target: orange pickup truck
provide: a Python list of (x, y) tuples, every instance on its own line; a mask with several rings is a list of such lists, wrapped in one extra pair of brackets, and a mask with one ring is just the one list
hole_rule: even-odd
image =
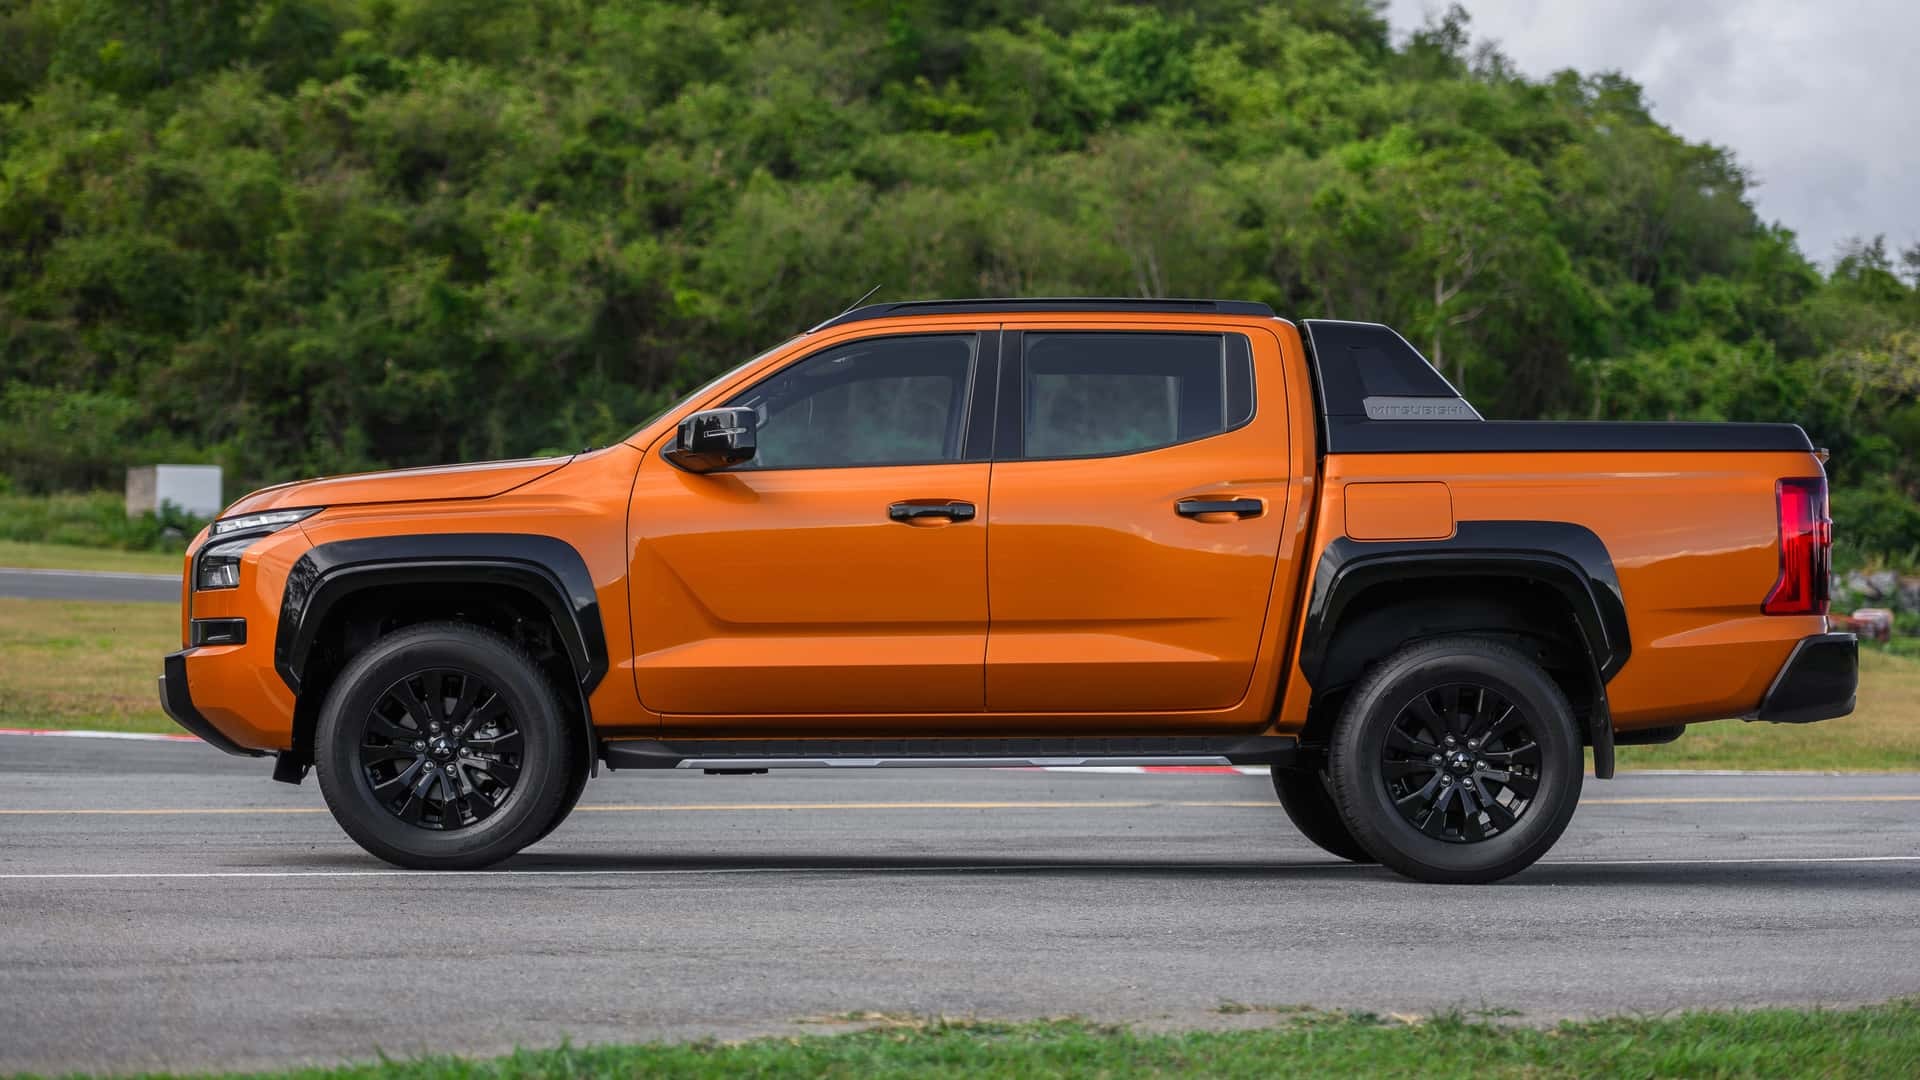
[(1258, 302), (1075, 300), (923, 301), (858, 307), (744, 363), (607, 448), (565, 457), (330, 478), (271, 487), (240, 499), (195, 540), (185, 559), (181, 651), (165, 656), (160, 697), (178, 723), (229, 753), (275, 756), (274, 778), (298, 783), (311, 767), (339, 824), (371, 854), (409, 868), (472, 868), (500, 861), (556, 828), (598, 768), (748, 773), (784, 767), (1234, 763), (1270, 765), (1278, 799), (1306, 837), (1330, 853), (1439, 883), (1491, 881), (1529, 866), (1554, 844), (1576, 810), (1589, 746), (1598, 778), (1612, 775), (1615, 746), (1676, 739), (1688, 722), (1734, 717), (1800, 724), (1853, 709), (1858, 646), (1826, 624), (1830, 532), (1822, 457), (1794, 425), (1486, 421), (1397, 332), (1375, 323), (1280, 319)]

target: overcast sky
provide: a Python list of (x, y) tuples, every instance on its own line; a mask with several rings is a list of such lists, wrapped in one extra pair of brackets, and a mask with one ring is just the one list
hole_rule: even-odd
[[(1884, 233), (1893, 252), (1920, 241), (1920, 0), (1464, 0), (1476, 40), (1495, 39), (1520, 71), (1537, 78), (1568, 66), (1584, 72), (1619, 70), (1643, 86), (1656, 118), (1689, 139), (1730, 147), (1758, 184), (1752, 194), (1759, 216), (1794, 230), (1806, 255), (1828, 265), (1838, 245), (1851, 236)], [(1388, 15), (1398, 40), (1446, 5), (1440, 0), (1389, 0)]]

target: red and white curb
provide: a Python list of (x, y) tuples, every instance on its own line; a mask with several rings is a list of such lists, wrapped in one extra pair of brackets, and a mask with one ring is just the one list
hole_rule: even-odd
[(195, 736), (183, 733), (175, 734), (119, 732), (77, 730), (0, 728), (0, 735), (94, 738), (147, 741), (190, 742), (201, 741)]

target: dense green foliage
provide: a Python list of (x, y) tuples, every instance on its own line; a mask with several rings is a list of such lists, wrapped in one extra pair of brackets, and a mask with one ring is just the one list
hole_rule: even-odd
[(124, 496), (115, 492), (66, 493), (43, 496), (0, 493), (0, 541), (23, 542), (138, 551), (183, 551), (188, 540), (207, 523), (182, 512), (169, 503), (160, 512), (131, 517), (126, 513)]
[(1909, 1077), (1920, 1065), (1920, 1010), (1907, 1002), (1847, 1011), (1758, 1010), (1565, 1023), (1546, 1030), (1490, 1024), (1482, 1017), (1444, 1015), (1409, 1024), (1364, 1013), (1333, 1014), (1292, 1006), (1221, 1005), (1219, 1012), (1276, 1014), (1279, 1024), (1252, 1030), (1149, 1034), (1070, 1021), (1020, 1024), (925, 1021), (858, 1014), (880, 1028), (860, 1034), (715, 1044), (564, 1047), (478, 1061), (447, 1057), (389, 1061), (337, 1070), (303, 1069), (264, 1075), (310, 1080), (500, 1080), (508, 1078), (570, 1078), (794, 1076), (863, 1078), (990, 1077), (1453, 1077)]
[(1824, 274), (1747, 203), (1748, 178), (1725, 150), (1687, 142), (1654, 121), (1638, 87), (1614, 75), (1520, 78), (1497, 52), (1474, 48), (1458, 11), (1398, 45), (1365, 0), (1204, 0), (1145, 6), (1098, 0), (757, 0), (697, 6), (639, 0), (15, 0), (0, 12), (0, 461), (17, 490), (111, 487), (129, 460), (219, 460), (242, 485), (324, 471), (567, 449), (612, 438), (695, 381), (837, 310), (877, 283), (886, 297), (1052, 294), (1221, 295), (1267, 300), (1288, 315), (1381, 319), (1401, 327), (1491, 415), (1795, 419), (1834, 450), (1844, 534), (1881, 551), (1920, 546), (1920, 254), (1862, 242)]

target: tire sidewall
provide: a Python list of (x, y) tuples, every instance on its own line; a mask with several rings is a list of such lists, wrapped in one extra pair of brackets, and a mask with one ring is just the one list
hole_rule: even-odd
[[(567, 790), (564, 733), (558, 702), (545, 678), (524, 655), (501, 638), (477, 629), (449, 626), (403, 631), (370, 647), (344, 670), (325, 701), (316, 731), (316, 764), (322, 791), (337, 820), (358, 844), (382, 859), (411, 868), (475, 868), (496, 862), (538, 839), (554, 820)], [(389, 687), (409, 676), (436, 667), (476, 674), (502, 696), (522, 735), (521, 772), (507, 799), (483, 821), (448, 832), (424, 828), (400, 820), (376, 797), (359, 761), (358, 749), (370, 712)]]
[[(1569, 704), (1552, 680), (1518, 653), (1492, 642), (1452, 642), (1429, 648), (1417, 648), (1390, 659), (1377, 676), (1366, 680), (1344, 710), (1333, 747), (1335, 792), (1353, 835), (1385, 864), (1424, 881), (1481, 882), (1504, 877), (1535, 862), (1560, 837), (1577, 806), (1584, 770), (1582, 747)], [(1541, 750), (1540, 784), (1533, 800), (1514, 827), (1490, 839), (1464, 843), (1450, 842), (1425, 835), (1395, 807), (1382, 774), (1383, 749), (1391, 726), (1415, 695), (1451, 683), (1471, 683), (1491, 688), (1521, 709)]]

